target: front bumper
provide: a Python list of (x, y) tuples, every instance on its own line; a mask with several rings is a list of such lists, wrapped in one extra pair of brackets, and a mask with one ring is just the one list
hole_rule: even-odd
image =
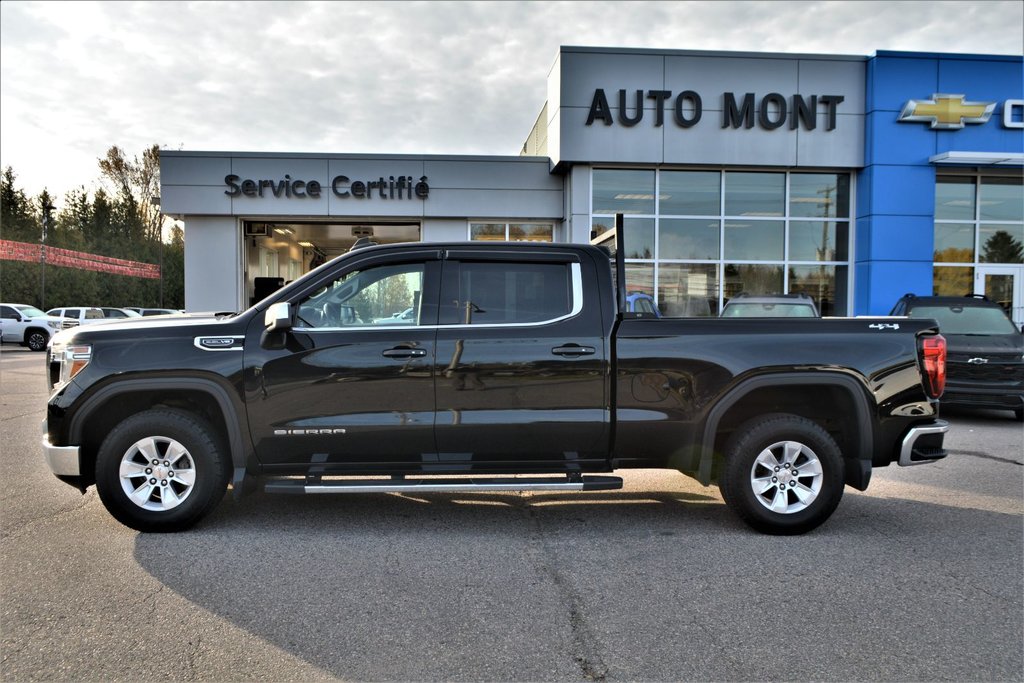
[(43, 436), (42, 443), (44, 458), (51, 471), (58, 477), (80, 477), (81, 471), (78, 446), (54, 446), (50, 444), (47, 427), (47, 422), (44, 418), (42, 425)]
[(903, 438), (898, 461), (899, 466), (907, 466), (923, 464), (944, 458), (948, 454), (943, 447), (944, 434), (949, 431), (949, 424), (944, 420), (937, 420), (932, 424), (912, 427)]
[(1000, 388), (996, 389), (975, 387), (967, 385), (958, 385), (948, 384), (940, 400), (942, 405), (965, 407), (1015, 410), (1024, 407), (1024, 394), (1019, 387), (1009, 390)]

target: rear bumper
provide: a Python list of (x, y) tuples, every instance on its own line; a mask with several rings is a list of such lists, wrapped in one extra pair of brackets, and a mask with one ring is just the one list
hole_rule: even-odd
[(53, 473), (59, 477), (79, 477), (81, 472), (78, 446), (53, 446), (49, 441), (46, 419), (42, 421), (42, 427), (43, 431), (42, 446), (45, 461)]
[(949, 423), (943, 420), (936, 420), (933, 424), (913, 427), (904, 436), (901, 447), (898, 462), (899, 466), (907, 466), (923, 464), (944, 458), (947, 454), (943, 447), (944, 434), (949, 431)]

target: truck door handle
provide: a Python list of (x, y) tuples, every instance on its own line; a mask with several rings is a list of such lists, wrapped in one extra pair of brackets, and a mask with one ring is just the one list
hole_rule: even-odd
[(593, 355), (596, 351), (594, 347), (581, 346), (574, 344), (567, 344), (567, 345), (556, 347), (552, 349), (552, 354), (568, 357), (574, 357), (586, 355)]
[(382, 352), (383, 357), (398, 359), (405, 359), (423, 357), (426, 355), (426, 351), (422, 349), (403, 347), (396, 347)]

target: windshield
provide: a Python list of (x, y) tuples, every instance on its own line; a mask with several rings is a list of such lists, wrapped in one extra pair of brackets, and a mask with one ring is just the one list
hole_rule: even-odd
[(45, 316), (46, 314), (42, 311), (32, 306), (26, 305), (15, 305), (14, 308), (15, 308), (26, 317), (36, 317)]
[(977, 335), (1014, 334), (1018, 331), (1000, 308), (954, 305), (939, 306), (917, 306), (912, 308), (908, 315), (912, 318), (933, 318), (939, 323), (940, 332), (944, 334), (972, 334)]
[(816, 317), (812, 307), (802, 304), (772, 303), (738, 303), (726, 305), (722, 313), (722, 317)]

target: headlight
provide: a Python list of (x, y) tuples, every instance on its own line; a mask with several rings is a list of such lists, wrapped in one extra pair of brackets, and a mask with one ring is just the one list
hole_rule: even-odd
[(62, 325), (61, 321), (46, 321), (46, 324), (51, 328), (57, 330), (61, 329), (61, 325)]
[(59, 355), (60, 367), (59, 384), (63, 385), (71, 380), (87, 366), (91, 359), (92, 349), (90, 345), (73, 345), (75, 344), (61, 347), (54, 347), (52, 352), (56, 359)]

